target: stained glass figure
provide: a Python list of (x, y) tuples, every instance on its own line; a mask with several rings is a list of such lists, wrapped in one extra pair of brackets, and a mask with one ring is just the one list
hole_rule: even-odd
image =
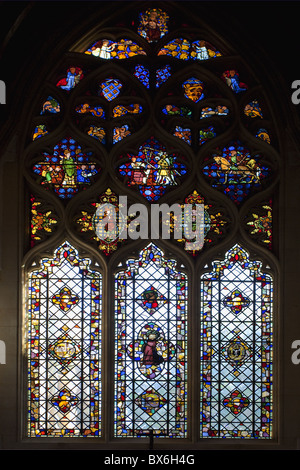
[(198, 40), (191, 43), (190, 41), (184, 38), (176, 38), (169, 42), (163, 46), (158, 53), (158, 55), (165, 55), (173, 57), (177, 59), (184, 60), (189, 60), (189, 59), (202, 61), (222, 56), (221, 52), (216, 49), (213, 45), (208, 42), (204, 40)]
[(272, 435), (272, 309), (273, 296), (272, 276), (262, 272), (262, 262), (250, 260), (248, 252), (236, 245), (227, 252), (224, 260), (214, 262), (212, 271), (201, 276), (201, 429), (200, 438), (209, 438), (270, 439)]
[(106, 100), (111, 101), (118, 97), (120, 93), (120, 91), (123, 85), (122, 84), (118, 79), (113, 78), (109, 78), (100, 84), (99, 89), (99, 95), (104, 97)]
[(165, 82), (166, 82), (171, 75), (171, 66), (168, 64), (161, 68), (156, 70), (156, 87), (158, 88)]
[(196, 103), (203, 99), (204, 97), (203, 88), (204, 90), (204, 85), (202, 81), (193, 77), (183, 82), (182, 86), (184, 90), (184, 96), (189, 99)]
[(79, 105), (75, 108), (76, 113), (81, 114), (91, 114), (91, 115), (96, 117), (105, 118), (105, 112), (103, 108), (99, 106), (93, 107), (89, 104), (88, 103), (84, 103)]
[(104, 144), (105, 142), (105, 137), (106, 133), (104, 128), (93, 125), (91, 125), (88, 130), (87, 133), (90, 137), (92, 137), (96, 139), (100, 142)]
[(257, 118), (257, 117), (262, 119), (263, 118), (263, 114), (260, 106), (258, 100), (254, 100), (250, 102), (244, 107), (244, 114), (248, 117), (253, 118)]
[(128, 125), (126, 124), (122, 125), (124, 126), (119, 127), (115, 127), (113, 130), (113, 144), (114, 144), (120, 141), (131, 134), (131, 132)]
[(147, 88), (151, 87), (150, 86), (150, 73), (148, 69), (144, 66), (140, 64), (139, 64), (135, 66), (134, 71), (134, 76)]
[(98, 58), (107, 60), (114, 59), (125, 59), (139, 55), (146, 55), (145, 51), (136, 43), (131, 40), (127, 39), (121, 39), (117, 41), (114, 41), (104, 38), (98, 41), (97, 41), (90, 46), (85, 52), (86, 54), (91, 55)]
[(116, 307), (116, 325), (115, 329), (116, 341), (115, 386), (115, 437), (131, 437), (149, 434), (150, 430), (157, 436), (185, 438), (187, 428), (187, 392), (186, 388), (187, 362), (187, 278), (185, 274), (176, 270), (174, 261), (164, 258), (163, 254), (155, 245), (151, 244), (140, 252), (138, 260), (128, 260), (125, 270), (118, 272), (115, 277)]
[(257, 242), (262, 244), (272, 250), (272, 201), (269, 201), (268, 203), (258, 207), (251, 211), (251, 215), (250, 215), (245, 219), (249, 229), (248, 232)]
[(203, 172), (210, 182), (212, 187), (220, 189), (237, 204), (241, 203), (250, 193), (261, 188), (262, 183), (270, 175), (270, 169), (259, 163), (261, 155), (251, 155), (248, 149), (242, 145), (239, 141), (237, 141), (224, 148), (213, 155), (214, 162), (204, 167)]
[[(95, 241), (100, 251), (104, 253), (107, 256), (114, 252), (125, 240), (119, 238), (119, 235), (127, 225), (127, 219), (120, 210), (119, 198), (109, 187), (105, 192), (100, 195), (98, 202), (92, 202), (90, 210), (81, 211), (80, 215), (76, 220), (80, 232), (87, 234), (90, 241)], [(118, 229), (118, 233), (116, 233), (115, 220), (114, 223), (113, 230), (110, 229), (108, 221), (105, 233), (100, 230), (99, 221), (103, 220), (104, 216), (108, 218), (108, 212), (111, 205), (115, 206), (116, 216), (116, 220)], [(107, 206), (107, 211), (100, 215), (97, 210), (99, 206), (103, 207)]]
[(137, 104), (125, 105), (119, 105), (114, 107), (113, 110), (113, 117), (119, 117), (128, 114), (139, 114), (143, 112), (143, 109), (141, 105), (136, 103)]
[(261, 128), (257, 130), (256, 137), (259, 138), (270, 145), (271, 141), (269, 133), (265, 128)]
[(200, 118), (201, 119), (209, 118), (213, 116), (228, 116), (229, 112), (229, 110), (226, 106), (222, 105), (219, 105), (214, 108), (208, 107), (206, 107), (202, 108)]
[(84, 77), (83, 71), (81, 68), (77, 67), (70, 67), (66, 72), (66, 77), (63, 78), (58, 81), (56, 86), (64, 90), (68, 91), (72, 90), (75, 86), (79, 84), (80, 82)]
[(72, 138), (67, 138), (62, 140), (55, 146), (51, 155), (43, 152), (43, 159), (33, 166), (33, 171), (41, 185), (47, 189), (52, 188), (59, 197), (63, 199), (67, 199), (73, 197), (78, 191), (91, 185), (98, 174), (100, 169), (97, 163), (91, 159), (92, 155), (91, 151), (85, 154), (82, 150), (80, 145)]
[(55, 250), (53, 258), (42, 259), (39, 268), (28, 273), (28, 363), (29, 369), (28, 398), (29, 416), (27, 424), (28, 437), (92, 437), (101, 435), (101, 383), (100, 378), (101, 362), (101, 274), (89, 269), (90, 259), (79, 259), (78, 252), (66, 241)]
[(234, 93), (239, 93), (244, 91), (248, 89), (248, 88), (247, 84), (240, 82), (239, 74), (236, 70), (232, 69), (233, 70), (227, 70), (223, 72), (222, 77), (225, 83), (232, 89)]
[[(228, 223), (228, 219), (222, 212), (219, 207), (205, 201), (204, 197), (199, 194), (196, 189), (185, 198), (183, 204), (180, 204), (183, 210), (184, 206), (190, 204), (194, 209), (198, 205), (204, 205), (204, 246), (216, 243), (225, 233)], [(184, 245), (184, 249), (190, 254), (195, 257), (199, 254), (200, 250), (191, 250), (186, 243), (187, 240), (192, 240), (192, 233), (190, 233), (191, 228), (193, 232), (195, 232), (196, 226), (196, 221), (195, 214), (192, 213), (192, 224), (189, 220), (185, 221), (182, 212), (182, 216), (180, 220), (175, 216), (177, 215), (170, 214), (171, 218), (171, 232), (175, 230), (179, 231), (179, 227), (183, 227), (183, 239), (176, 240), (180, 245)]]
[(178, 180), (186, 174), (187, 168), (185, 164), (178, 161), (177, 155), (168, 153), (163, 145), (155, 139), (151, 138), (140, 147), (136, 155), (128, 155), (130, 160), (119, 167), (119, 172), (123, 179), (124, 183), (129, 186), (136, 187), (144, 197), (150, 201), (158, 200), (165, 192), (168, 187), (177, 186)]
[(200, 40), (196, 41), (191, 44), (191, 48), (190, 57), (195, 60), (201, 60), (199, 61), (207, 60), (211, 58), (221, 57), (219, 56), (223, 55), (218, 51), (216, 49), (213, 45), (208, 42), (204, 40)]
[(38, 201), (32, 194), (31, 198), (31, 221), (30, 226), (31, 246), (33, 246), (38, 242), (43, 241), (46, 237), (47, 234), (51, 234), (55, 228), (58, 221), (56, 216), (54, 216), (53, 211), (48, 209), (43, 208), (43, 205), (41, 201)]
[(140, 23), (138, 29), (138, 33), (145, 39), (150, 43), (158, 41), (163, 36), (168, 33), (168, 29), (167, 25), (169, 18), (166, 12), (164, 12), (160, 9), (152, 8), (140, 13), (139, 17)]
[(42, 115), (49, 113), (52, 114), (56, 114), (60, 112), (60, 105), (58, 101), (54, 98), (52, 96), (48, 96), (47, 100), (43, 103), (42, 107), (42, 111), (39, 113)]
[(48, 134), (49, 132), (44, 124), (41, 124), (37, 126), (36, 125), (32, 138), (33, 141), (44, 136)]

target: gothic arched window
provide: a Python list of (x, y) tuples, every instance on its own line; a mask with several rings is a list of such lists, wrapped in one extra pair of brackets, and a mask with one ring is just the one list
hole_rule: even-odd
[[(29, 224), (25, 262), (27, 294), (29, 393), (28, 436), (133, 438), (150, 435), (167, 438), (269, 439), (273, 437), (272, 417), (273, 397), (272, 341), (274, 303), (273, 284), (276, 279), (276, 239), (273, 235), (272, 212), (277, 203), (276, 194), (279, 163), (275, 130), (266, 95), (248, 64), (236, 54), (234, 48), (194, 18), (184, 17), (182, 8), (164, 4), (139, 10), (140, 5), (134, 4), (93, 29), (68, 50), (52, 70), (35, 99), (23, 155), (24, 194)], [(197, 235), (197, 206), (202, 208), (203, 244), (189, 244)], [(103, 398), (108, 405), (102, 421)], [(192, 209), (185, 218), (184, 213), (186, 206)]]

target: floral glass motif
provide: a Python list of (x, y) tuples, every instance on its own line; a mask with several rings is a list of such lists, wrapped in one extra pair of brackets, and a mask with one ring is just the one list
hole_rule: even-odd
[(191, 43), (189, 40), (182, 38), (176, 38), (165, 45), (158, 53), (158, 55), (164, 55), (173, 57), (177, 59), (184, 60), (189, 60), (189, 59), (202, 61), (218, 57), (222, 55), (213, 45), (208, 42), (204, 40), (198, 40)]
[(61, 310), (66, 311), (70, 310), (70, 308), (78, 303), (79, 299), (78, 295), (72, 293), (70, 289), (67, 287), (63, 287), (59, 292), (52, 296), (52, 303), (58, 305)]
[(270, 200), (269, 202), (258, 207), (251, 211), (251, 215), (245, 218), (246, 223), (248, 227), (247, 232), (259, 243), (271, 249), (272, 249), (272, 201)]
[[(111, 205), (115, 206), (115, 210), (117, 215), (117, 221), (120, 233), (127, 224), (127, 218), (124, 217), (122, 211), (120, 211), (118, 196), (109, 188), (99, 197), (99, 201), (91, 203), (91, 211), (82, 211), (76, 222), (81, 233), (87, 233), (90, 239), (95, 241), (100, 251), (104, 253), (107, 256), (114, 252), (124, 241), (119, 239), (118, 234), (116, 233), (115, 220), (114, 218), (111, 222), (112, 226), (110, 227), (109, 216), (110, 218), (109, 209)], [(104, 219), (102, 218), (107, 217), (107, 225), (105, 233), (100, 230), (99, 221)], [(107, 205), (107, 212), (101, 215), (97, 211), (98, 207)]]
[(66, 76), (58, 81), (56, 85), (57, 87), (62, 89), (63, 90), (68, 91), (72, 90), (75, 86), (77, 86), (84, 77), (84, 75), (83, 70), (79, 67), (70, 67), (66, 72)]
[(243, 296), (243, 295), (239, 289), (235, 289), (235, 290), (231, 292), (229, 296), (225, 297), (223, 300), (223, 305), (231, 311), (232, 313), (237, 314), (241, 312), (244, 308), (248, 306), (250, 302), (248, 298)]
[(59, 391), (58, 395), (53, 398), (52, 398), (51, 402), (54, 406), (58, 407), (61, 413), (64, 414), (69, 413), (72, 407), (78, 405), (78, 399), (76, 399), (76, 396), (72, 396), (70, 391), (66, 388), (64, 388)]
[(62, 140), (55, 146), (51, 155), (44, 153), (43, 160), (37, 163), (33, 167), (33, 171), (41, 185), (48, 189), (52, 188), (59, 197), (63, 199), (67, 199), (73, 197), (81, 188), (83, 189), (89, 186), (100, 171), (97, 163), (92, 161), (92, 152), (84, 153), (78, 143), (73, 138), (67, 138)]
[(212, 186), (212, 187), (220, 189), (237, 204), (241, 203), (252, 191), (260, 189), (263, 182), (270, 174), (270, 169), (259, 163), (260, 155), (251, 155), (248, 149), (242, 145), (239, 141), (231, 143), (229, 146), (213, 154), (213, 162), (203, 168), (203, 172)]
[(262, 272), (262, 264), (258, 261), (251, 261), (247, 252), (238, 244), (227, 252), (224, 260), (213, 262), (213, 271), (204, 273), (201, 278), (201, 438), (257, 438), (268, 439), (272, 438), (272, 308), (273, 297), (272, 276)]
[(86, 54), (103, 59), (109, 60), (112, 59), (125, 59), (139, 55), (146, 55), (145, 51), (136, 43), (134, 41), (127, 39), (121, 39), (117, 41), (114, 41), (104, 38), (100, 40), (93, 43), (85, 52)]
[(32, 271), (28, 277), (28, 363), (29, 369), (28, 400), (29, 408), (28, 429), (29, 437), (60, 437), (101, 436), (101, 383), (100, 379), (101, 339), (101, 275), (89, 268), (90, 260), (79, 258), (77, 251), (66, 241), (56, 249), (53, 258), (46, 258), (42, 260), (39, 268)]
[(119, 166), (119, 172), (123, 179), (124, 183), (129, 186), (136, 187), (144, 197), (150, 201), (157, 200), (164, 194), (168, 187), (176, 186), (178, 183), (178, 179), (185, 175), (187, 171), (186, 165), (177, 161), (177, 155), (169, 154), (161, 143), (155, 139), (151, 138), (143, 144), (135, 155), (129, 155), (129, 161)]
[(244, 410), (244, 408), (248, 407), (250, 403), (250, 400), (242, 395), (242, 393), (238, 391), (235, 391), (231, 393), (229, 398), (224, 398), (223, 403), (224, 406), (229, 408), (230, 412), (234, 414), (235, 415), (239, 414), (240, 412)]
[(159, 9), (153, 8), (140, 13), (139, 17), (140, 23), (138, 27), (138, 34), (139, 34), (150, 43), (158, 41), (163, 36), (168, 33), (168, 29), (167, 25), (169, 18), (166, 12)]
[(30, 226), (31, 242), (31, 246), (33, 246), (38, 242), (42, 241), (46, 238), (47, 234), (52, 234), (58, 221), (57, 218), (53, 215), (53, 211), (49, 209), (46, 209), (41, 201), (38, 201), (32, 194), (31, 198), (31, 222)]
[[(219, 209), (219, 207), (215, 208), (213, 204), (208, 204), (203, 197), (199, 193), (195, 190), (184, 199), (184, 204), (181, 205), (183, 210), (184, 205), (191, 204), (193, 208), (197, 205), (204, 205), (204, 245), (212, 244), (218, 240), (224, 235), (228, 222), (226, 218)], [(182, 234), (186, 236), (181, 240), (176, 241), (181, 245), (185, 244), (185, 240), (192, 240), (192, 234), (187, 231), (190, 226), (194, 232), (196, 228), (196, 219), (192, 213), (193, 220), (191, 225), (189, 220), (187, 226), (184, 222), (184, 216), (181, 221), (175, 216), (171, 216), (171, 231), (174, 229), (178, 230), (181, 227), (185, 228)], [(185, 246), (184, 249), (193, 256), (197, 256), (199, 254), (199, 250), (191, 250)]]
[(187, 331), (187, 278), (184, 273), (176, 271), (174, 261), (164, 258), (163, 254), (155, 245), (151, 244), (140, 252), (139, 259), (127, 261), (127, 267), (115, 275), (116, 309), (116, 338), (115, 391), (116, 395), (115, 424), (115, 436), (120, 437), (132, 437), (148, 434), (152, 429), (154, 436), (176, 437), (181, 438), (186, 437), (187, 399), (186, 395), (187, 353), (186, 349)]

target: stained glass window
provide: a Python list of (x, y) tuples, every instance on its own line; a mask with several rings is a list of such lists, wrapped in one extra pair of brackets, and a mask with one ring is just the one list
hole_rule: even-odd
[(102, 284), (101, 275), (97, 272), (90, 270), (88, 259), (80, 259), (74, 247), (65, 241), (55, 252), (53, 258), (46, 258), (41, 261), (41, 267), (30, 272), (28, 291), (28, 322), (29, 378), (28, 401), (29, 410), (28, 433), (30, 437), (39, 436), (67, 437), (86, 436), (99, 436), (101, 432), (101, 308)]
[[(120, 16), (118, 11), (96, 28), (91, 29), (51, 72), (31, 106), (35, 113), (28, 127), (24, 163), (27, 230), (24, 245), (37, 263), (28, 267), (28, 349), (29, 355), (28, 436), (85, 437), (113, 436), (118, 439), (148, 436), (198, 440), (199, 428), (201, 438), (272, 438), (272, 349), (273, 271), (263, 268), (276, 254), (276, 181), (279, 162), (275, 129), (270, 118), (271, 113), (260, 84), (231, 46), (203, 26), (200, 32), (191, 15), (172, 14), (177, 5), (141, 9), (137, 2)], [(168, 240), (159, 232), (160, 243), (149, 237), (138, 245), (130, 235), (130, 224), (137, 214), (121, 211), (120, 199), (124, 195), (130, 203), (143, 203), (150, 226), (153, 205), (177, 203), (183, 212), (187, 204), (193, 209), (188, 219), (166, 210), (169, 221), (160, 213), (161, 226), (168, 227)], [(186, 243), (197, 222), (195, 209), (198, 204), (204, 207), (204, 241), (200, 248), (190, 249)], [(110, 326), (104, 333), (105, 349), (114, 342), (114, 355), (104, 355), (103, 377), (101, 366), (101, 324)], [(101, 424), (101, 390), (105, 383), (108, 402), (107, 419)], [(115, 282), (115, 290), (105, 289), (102, 309), (102, 276), (97, 270), (97, 265), (103, 266), (103, 284), (109, 286)], [(202, 274), (200, 291), (192, 291), (200, 269)], [(185, 228), (179, 240), (173, 237), (180, 227)], [(128, 236), (125, 240), (120, 235), (121, 228), (127, 228)], [(117, 216), (120, 231), (116, 232), (113, 214)], [(199, 400), (195, 399), (195, 388), (201, 389)], [(82, 258), (75, 246), (82, 248)]]
[(272, 383), (273, 379), (272, 358), (272, 308), (273, 290), (272, 275), (262, 272), (261, 262), (251, 261), (247, 252), (237, 245), (226, 253), (225, 261), (215, 261), (211, 272), (203, 274), (201, 280), (201, 438), (270, 438), (272, 434)]
[(149, 434), (150, 430), (156, 435), (182, 438), (186, 436), (187, 426), (187, 278), (184, 273), (176, 271), (174, 261), (164, 258), (163, 253), (152, 243), (141, 252), (138, 260), (128, 260), (126, 270), (116, 273), (116, 328), (115, 332), (116, 356), (116, 382), (115, 435), (121, 437), (129, 437)]

